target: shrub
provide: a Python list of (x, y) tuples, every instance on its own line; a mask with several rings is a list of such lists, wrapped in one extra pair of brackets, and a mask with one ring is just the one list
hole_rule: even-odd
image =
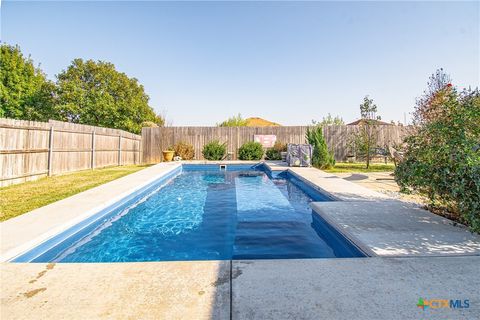
[(273, 148), (270, 148), (266, 150), (266, 159), (269, 160), (282, 160), (281, 153)]
[(279, 152), (286, 152), (287, 150), (287, 146), (286, 144), (279, 141), (276, 141), (273, 147), (273, 149)]
[(255, 142), (251, 141), (252, 142), (247, 142), (240, 147), (239, 150), (239, 159), (242, 160), (258, 160), (262, 159), (264, 152), (263, 147), (259, 142)]
[(205, 159), (210, 160), (221, 160), (225, 157), (226, 153), (226, 143), (220, 143), (217, 139), (206, 144), (203, 148), (202, 153)]
[(307, 130), (306, 139), (309, 144), (313, 146), (312, 163), (313, 166), (322, 169), (328, 169), (332, 167), (335, 163), (333, 154), (329, 152), (327, 145), (323, 136), (323, 130), (321, 126), (317, 126)]
[(287, 150), (287, 145), (281, 142), (277, 141), (276, 141), (273, 147), (266, 150), (266, 158), (269, 160), (282, 160), (281, 152), (286, 152)]
[(440, 206), (447, 209), (456, 218), (470, 226), (472, 230), (480, 231), (480, 94), (478, 90), (465, 90), (459, 94), (449, 83), (442, 83), (441, 79), (448, 79), (440, 69), (431, 79), (430, 90), (422, 99), (418, 100), (415, 113), (416, 129), (414, 133), (405, 139), (407, 145), (403, 161), (399, 163), (395, 171), (395, 178), (403, 192), (415, 191), (428, 196), (431, 206), (436, 207)]
[(184, 160), (190, 160), (194, 159), (195, 154), (194, 149), (192, 145), (185, 142), (179, 142), (173, 146), (173, 150), (175, 151), (175, 156), (179, 156)]

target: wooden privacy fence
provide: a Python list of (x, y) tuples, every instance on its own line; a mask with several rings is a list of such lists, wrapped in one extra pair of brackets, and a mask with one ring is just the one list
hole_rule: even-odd
[[(227, 151), (233, 153), (233, 159), (237, 159), (239, 147), (246, 142), (253, 141), (253, 137), (258, 134), (269, 135), (276, 135), (278, 141), (285, 143), (305, 143), (305, 137), (308, 126), (282, 126), (278, 127), (172, 127), (142, 128), (143, 159), (145, 163), (156, 163), (162, 161), (162, 151), (178, 142), (186, 142), (193, 145), (196, 159), (203, 159), (202, 152), (203, 146), (207, 143), (213, 140), (219, 140), (227, 143)], [(336, 161), (344, 161), (349, 151), (348, 142), (351, 135), (359, 130), (360, 126), (334, 125), (324, 127), (324, 135), (329, 148), (334, 151)], [(389, 125), (383, 125), (378, 127), (378, 141), (381, 146), (394, 144), (401, 142), (407, 133), (407, 128), (401, 126)]]
[(55, 121), (41, 122), (6, 119), (0, 118), (0, 186), (32, 180), (43, 176), (88, 169), (119, 165), (136, 164), (141, 163), (141, 136), (121, 130), (84, 125)]

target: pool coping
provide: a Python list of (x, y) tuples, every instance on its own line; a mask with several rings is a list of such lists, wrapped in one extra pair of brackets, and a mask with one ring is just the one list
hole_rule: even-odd
[(316, 208), (311, 204), (312, 211), (322, 218), (334, 229), (348, 241), (353, 245), (357, 247), (361, 251), (368, 257), (379, 257), (379, 255), (373, 251), (370, 247), (346, 229), (341, 227), (339, 223), (326, 214), (324, 214), (320, 211), (314, 209)]

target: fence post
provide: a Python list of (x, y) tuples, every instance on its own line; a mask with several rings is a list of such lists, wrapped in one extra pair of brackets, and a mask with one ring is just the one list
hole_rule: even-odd
[(139, 153), (139, 164), (143, 164), (144, 162), (144, 141), (146, 134), (143, 128), (142, 127), (142, 131), (141, 140), (139, 140), (139, 147), (138, 145)]
[(48, 173), (48, 176), (51, 176), (52, 174), (53, 153), (53, 142), (54, 130), (53, 126), (50, 127), (49, 136), (49, 140), (48, 159), (48, 165), (47, 169)]
[(121, 149), (122, 135), (120, 131), (119, 136), (118, 151), (118, 165), (121, 166)]
[(95, 167), (95, 130), (93, 130), (92, 133), (91, 151), (91, 169), (93, 170)]

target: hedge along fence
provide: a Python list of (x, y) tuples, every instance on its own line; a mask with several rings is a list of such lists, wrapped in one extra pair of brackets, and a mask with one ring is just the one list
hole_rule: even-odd
[[(143, 158), (145, 163), (157, 163), (162, 161), (162, 151), (178, 142), (186, 142), (192, 144), (195, 150), (195, 159), (203, 159), (202, 153), (202, 149), (205, 144), (213, 140), (219, 140), (227, 143), (227, 152), (232, 153), (232, 159), (238, 159), (238, 150), (245, 142), (253, 141), (255, 135), (276, 135), (278, 141), (286, 143), (305, 143), (305, 137), (308, 126), (282, 126), (278, 127), (169, 127), (143, 128), (142, 132)], [(334, 151), (336, 161), (344, 161), (349, 151), (348, 144), (349, 138), (353, 133), (358, 132), (360, 126), (352, 126), (342, 125), (336, 126), (333, 125), (324, 127), (324, 136), (330, 149)], [(378, 142), (381, 146), (401, 143), (407, 132), (407, 127), (391, 125), (378, 126), (377, 132), (378, 136)]]
[(0, 118), (0, 186), (4, 186), (36, 179), (40, 177), (87, 169), (91, 169), (112, 166), (142, 163), (141, 136), (121, 130), (69, 123), (57, 121), (41, 122), (17, 120)]

